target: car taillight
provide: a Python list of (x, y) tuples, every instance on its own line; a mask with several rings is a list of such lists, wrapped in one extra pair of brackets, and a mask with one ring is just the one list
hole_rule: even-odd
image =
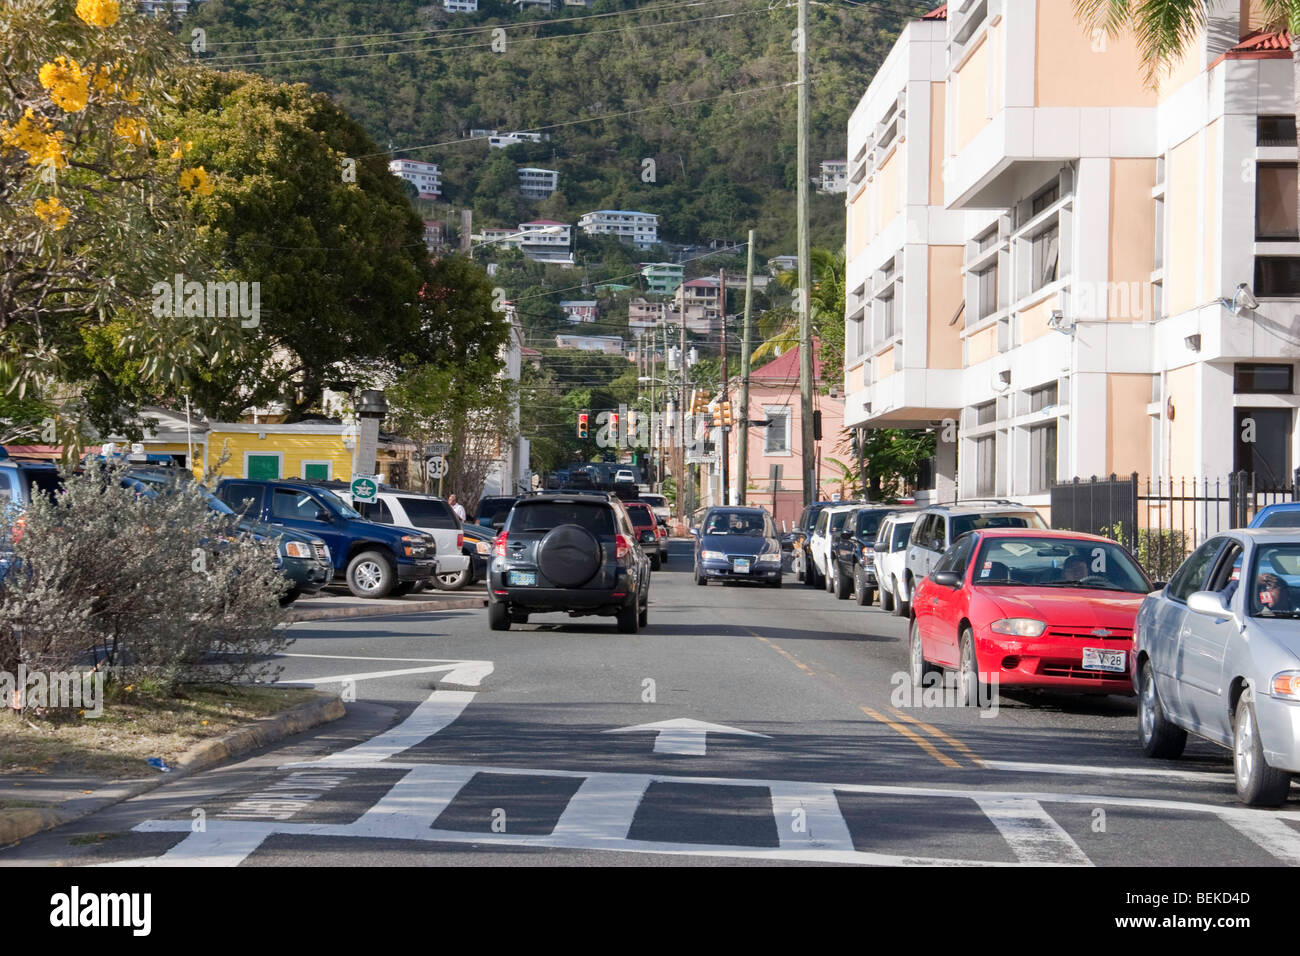
[(631, 548), (630, 544), (626, 537), (621, 534), (615, 535), (616, 555), (616, 559), (621, 560), (627, 555)]
[(495, 540), (494, 549), (494, 555), (505, 558), (506, 552), (507, 532), (503, 530), (498, 535)]
[(464, 537), (463, 532), (458, 532), (456, 547), (458, 551), (463, 548), (464, 542)]
[(20, 515), (15, 521), (12, 527), (11, 534), (11, 540), (15, 543), (21, 540), (25, 527), (25, 515)]

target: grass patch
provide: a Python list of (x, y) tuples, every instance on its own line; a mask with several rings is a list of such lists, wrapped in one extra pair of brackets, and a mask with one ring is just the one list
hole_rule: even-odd
[(199, 740), (220, 736), (241, 725), (286, 709), (314, 696), (310, 690), (258, 686), (190, 685), (169, 696), (158, 696), (156, 689), (127, 685), (106, 686), (102, 717), (90, 719), (72, 713), (55, 712), (19, 717), (8, 711), (0, 712), (0, 778), (13, 775), (64, 773), (92, 775), (113, 779), (153, 776), (159, 772), (146, 764), (146, 757), (161, 757), (170, 765)]

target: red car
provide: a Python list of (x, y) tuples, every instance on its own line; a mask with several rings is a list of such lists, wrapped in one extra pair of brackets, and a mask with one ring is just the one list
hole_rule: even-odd
[(625, 501), (624, 504), (632, 520), (641, 547), (651, 562), (652, 570), (658, 571), (667, 559), (667, 540), (650, 506), (640, 501)]
[(954, 543), (918, 587), (911, 605), (909, 670), (913, 687), (931, 686), (942, 667), (956, 671), (959, 700), (970, 705), (989, 700), (989, 684), (1111, 694), (1132, 694), (1128, 671), (1135, 618), (1144, 597), (1154, 586), (1130, 553), (1111, 539), (1068, 531), (1002, 528), (971, 532)]

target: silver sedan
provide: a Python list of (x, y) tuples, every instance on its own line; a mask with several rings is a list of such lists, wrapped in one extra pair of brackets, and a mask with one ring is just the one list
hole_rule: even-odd
[(1144, 752), (1151, 757), (1175, 758), (1182, 754), (1189, 732), (1233, 750), (1235, 783), (1240, 800), (1251, 805), (1279, 805), (1287, 799), (1291, 773), (1300, 772), (1300, 529), (1262, 530), (1233, 530), (1211, 538), (1188, 557), (1163, 589), (1147, 596), (1138, 613), (1131, 669), (1135, 690), (1139, 696), (1139, 736)]

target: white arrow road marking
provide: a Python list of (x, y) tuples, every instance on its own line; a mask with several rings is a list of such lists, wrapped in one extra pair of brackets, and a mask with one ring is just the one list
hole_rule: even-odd
[(709, 732), (771, 739), (767, 735), (727, 726), (709, 723), (687, 718), (679, 718), (634, 726), (607, 730), (603, 733), (627, 733), (657, 731), (653, 752), (663, 754), (706, 755), (706, 737)]
[(360, 763), (364, 764), (382, 761), (414, 746), (444, 729), (456, 720), (476, 695), (475, 692), (436, 690), (403, 721), (395, 727), (364, 742), (317, 760), (285, 765), (295, 767)]
[[(833, 787), (829, 785), (787, 784), (771, 783), (769, 787), (780, 847), (784, 849), (816, 849), (853, 852), (855, 848), (847, 825), (842, 815)], [(796, 810), (802, 810), (801, 828), (796, 829)]]
[[(131, 866), (162, 867), (196, 866), (207, 867), (236, 867), (259, 847), (263, 841), (277, 831), (273, 824), (254, 822), (229, 823), (224, 821), (207, 821), (205, 831), (195, 832), (158, 857), (133, 859), (100, 864), (107, 867)], [(173, 832), (177, 830), (192, 830), (190, 821), (149, 820), (133, 828), (141, 832)]]
[(323, 677), (301, 678), (292, 678), (282, 682), (288, 684), (302, 684), (317, 685), (427, 673), (447, 672), (445, 678), (440, 682), (465, 686), (480, 686), (482, 680), (493, 672), (494, 667), (492, 661), (453, 661), (422, 667), (370, 672), (363, 672)]
[(1091, 862), (1072, 838), (1043, 808), (1036, 800), (1024, 798), (1016, 799), (975, 797), (975, 802), (993, 823), (1010, 846), (1020, 862), (1033, 865), (1054, 864), (1081, 866), (1092, 866)]

